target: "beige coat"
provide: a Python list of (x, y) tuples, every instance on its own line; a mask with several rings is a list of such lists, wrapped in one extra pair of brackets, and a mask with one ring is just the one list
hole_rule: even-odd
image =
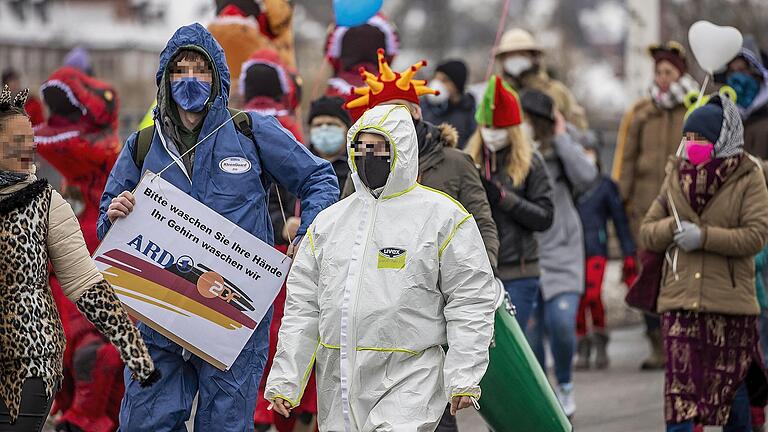
[[(768, 189), (760, 162), (750, 156), (745, 156), (736, 171), (729, 176), (699, 217), (692, 209), (680, 186), (678, 170), (679, 160), (673, 158), (668, 165), (668, 173), (662, 188), (662, 196), (667, 196), (667, 190), (674, 205), (666, 205), (666, 200), (660, 197), (654, 201), (642, 224), (639, 241), (642, 248), (659, 253), (668, 250), (672, 263), (665, 262), (657, 311), (685, 310), (740, 315), (757, 315), (760, 311), (755, 292), (755, 273), (754, 258), (768, 243)], [(703, 246), (701, 250), (687, 253), (674, 246), (673, 237), (677, 226), (672, 214), (673, 206), (679, 213), (680, 220), (686, 220), (696, 224), (702, 228)]]
[(625, 204), (633, 236), (637, 238), (643, 218), (656, 197), (665, 177), (665, 168), (668, 158), (676, 153), (682, 138), (682, 130), (686, 109), (682, 104), (671, 110), (660, 109), (648, 99), (639, 102), (625, 115), (617, 142), (613, 177), (619, 184), (621, 194)]
[(88, 252), (77, 220), (68, 203), (44, 181), (36, 181), (32, 174), (26, 181), (0, 190), (0, 348), (0, 399), (8, 408), (12, 422), (18, 414), (24, 378), (35, 377), (43, 379), (46, 386), (46, 395), (51, 398), (63, 378), (62, 358), (65, 347), (65, 337), (57, 310), (48, 285), (48, 263), (49, 259), (66, 296), (71, 299), (88, 320), (117, 347), (122, 359), (139, 380), (147, 384), (159, 378), (144, 343), (111, 287), (96, 268)]

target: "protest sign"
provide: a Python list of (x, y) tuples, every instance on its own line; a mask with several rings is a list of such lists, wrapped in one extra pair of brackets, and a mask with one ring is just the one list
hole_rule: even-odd
[(143, 176), (134, 193), (136, 200), (134, 209), (128, 217), (116, 221), (94, 255), (97, 266), (132, 315), (220, 369), (224, 370), (230, 367), (272, 304), (286, 277), (291, 261), (283, 254), (204, 205), (155, 174), (148, 172)]

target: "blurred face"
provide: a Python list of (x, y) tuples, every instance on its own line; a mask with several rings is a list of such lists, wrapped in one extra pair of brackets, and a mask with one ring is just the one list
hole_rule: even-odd
[(703, 136), (699, 134), (692, 132), (685, 132), (685, 140), (691, 144), (700, 145), (712, 145), (712, 143)]
[(655, 84), (664, 92), (668, 91), (671, 85), (672, 84), (680, 79), (681, 75), (680, 71), (669, 62), (665, 60), (662, 60), (655, 65)]
[(313, 148), (319, 155), (327, 160), (332, 160), (346, 153), (346, 148), (345, 146), (348, 129), (345, 123), (337, 117), (326, 115), (318, 115), (311, 120), (310, 125), (310, 142)]
[(512, 51), (501, 54), (497, 56), (497, 60), (502, 69), (507, 76), (518, 77), (533, 70), (539, 63), (540, 54), (533, 51)]
[(9, 89), (12, 93), (14, 93), (18, 92), (21, 88), (21, 84), (19, 79), (17, 78), (11, 78), (6, 84), (8, 85)]
[(355, 151), (355, 159), (364, 158), (367, 156), (373, 156), (377, 158), (390, 159), (390, 152), (389, 145), (384, 137), (378, 134), (366, 133), (360, 133), (353, 144)]
[(186, 78), (193, 78), (199, 81), (211, 83), (213, 79), (212, 70), (206, 61), (202, 59), (182, 59), (177, 61), (171, 71), (170, 77), (171, 81), (177, 81)]
[(312, 128), (326, 126), (337, 126), (345, 129), (345, 134), (347, 129), (346, 124), (341, 120), (336, 117), (325, 115), (319, 115), (314, 117), (310, 123), (310, 127)]
[(435, 77), (434, 75), (434, 80), (442, 83), (445, 87), (451, 97), (456, 97), (454, 96), (460, 95), (458, 89), (451, 79), (447, 75), (442, 72), (436, 72)]
[(751, 69), (750, 66), (746, 60), (742, 58), (736, 58), (728, 64), (728, 73), (740, 72), (747, 73), (751, 73)]
[(0, 121), (0, 160), (0, 169), (9, 171), (20, 172), (28, 172), (32, 170), (35, 152), (34, 135), (30, 121), (24, 115), (15, 115)]

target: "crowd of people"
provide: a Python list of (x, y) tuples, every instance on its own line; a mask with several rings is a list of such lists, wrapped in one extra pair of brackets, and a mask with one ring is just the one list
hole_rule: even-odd
[[(39, 98), (22, 89), (21, 74), (11, 68), (3, 72), (0, 100), (0, 272), (0, 431), (40, 431), (50, 413), (58, 432), (183, 431), (196, 399), (195, 430), (424, 430), (457, 431), (456, 412), (482, 403), (480, 383), (489, 361), (498, 285), (514, 306), (516, 320), (543, 371), (553, 362), (553, 389), (566, 417), (576, 415), (573, 369), (609, 368), (607, 316), (601, 296), (609, 260), (622, 258), (622, 282), (632, 288), (642, 272), (657, 280), (657, 307), (644, 313), (650, 355), (638, 367), (664, 371), (664, 416), (668, 432), (690, 432), (715, 424), (727, 431), (764, 431), (768, 376), (763, 355), (768, 344), (768, 307), (763, 276), (768, 252), (768, 190), (764, 162), (768, 157), (768, 73), (759, 50), (747, 43), (714, 79), (733, 91), (716, 93), (698, 105), (699, 86), (691, 75), (684, 46), (671, 40), (648, 48), (656, 73), (647, 93), (621, 119), (611, 175), (601, 164), (602, 145), (590, 131), (586, 112), (565, 85), (548, 75), (546, 51), (526, 29), (505, 31), (492, 53), (495, 69), (477, 100), (467, 89), (472, 73), (462, 60), (441, 59), (426, 80), (417, 78), (426, 61), (399, 72), (390, 68), (401, 46), (395, 26), (381, 13), (356, 27), (331, 26), (325, 48), (332, 71), (325, 94), (305, 103), (293, 48), (289, 10), (278, 0), (253, 8), (250, 2), (218, 2), (218, 16), (207, 29), (198, 23), (177, 29), (160, 55), (156, 101), (139, 130), (121, 144), (117, 134), (119, 98), (114, 86), (95, 76), (86, 50), (77, 47), (40, 87)], [(112, 225), (134, 211), (133, 191), (145, 169), (155, 173), (237, 225), (295, 259), (286, 284), (230, 369), (223, 372), (143, 322), (132, 322), (90, 258)], [(251, 168), (239, 174), (218, 169), (219, 161), (231, 155), (245, 156)], [(33, 159), (35, 152), (55, 170), (62, 182), (38, 179)], [(619, 256), (609, 246), (612, 231), (619, 240)]]

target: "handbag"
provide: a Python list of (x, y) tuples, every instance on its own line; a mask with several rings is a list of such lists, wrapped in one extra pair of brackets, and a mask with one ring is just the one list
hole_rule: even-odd
[[(646, 250), (639, 250), (638, 255), (640, 266), (640, 272), (636, 280), (629, 290), (625, 298), (625, 302), (631, 307), (638, 309), (646, 313), (656, 314), (657, 310), (657, 304), (662, 282), (665, 261), (669, 262), (676, 274), (676, 268), (678, 249), (671, 246), (664, 253), (660, 253)], [(659, 199), (664, 202), (665, 207), (671, 208), (678, 230), (681, 229), (680, 219), (676, 208), (668, 190), (666, 196), (660, 196)], [(674, 248), (674, 256), (670, 258), (670, 249)]]

